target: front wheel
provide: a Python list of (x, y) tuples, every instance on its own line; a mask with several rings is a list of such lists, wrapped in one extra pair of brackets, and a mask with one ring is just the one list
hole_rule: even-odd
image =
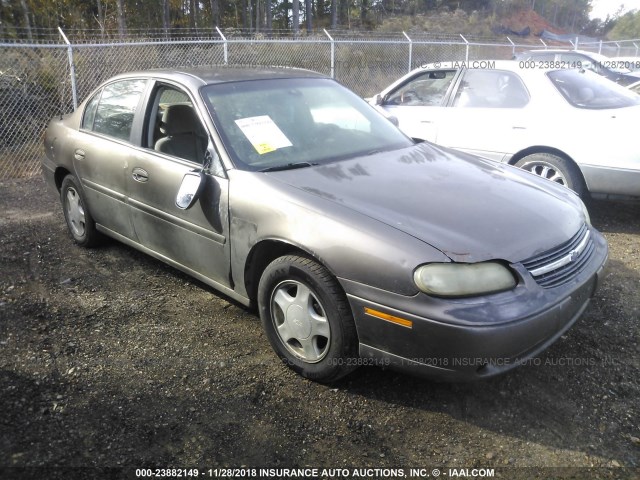
[(578, 169), (572, 162), (565, 158), (556, 155), (545, 153), (535, 153), (525, 157), (518, 161), (515, 165), (534, 174), (560, 184), (575, 191), (581, 197), (584, 192), (584, 186), (582, 178)]
[(354, 322), (346, 297), (337, 282), (325, 268), (310, 258), (294, 255), (279, 257), (268, 265), (261, 277), (258, 288), (258, 306), (264, 330), (275, 352), (292, 369), (306, 378), (322, 382), (332, 382), (346, 375), (357, 367), (357, 336)]

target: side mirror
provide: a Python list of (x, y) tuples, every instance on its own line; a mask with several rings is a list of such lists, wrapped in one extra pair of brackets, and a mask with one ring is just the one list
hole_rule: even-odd
[(378, 94), (375, 96), (375, 105), (382, 105), (383, 101), (382, 95)]
[(203, 176), (201, 172), (188, 172), (184, 176), (177, 195), (175, 203), (178, 208), (185, 210), (191, 207), (197, 199), (198, 193), (202, 184)]

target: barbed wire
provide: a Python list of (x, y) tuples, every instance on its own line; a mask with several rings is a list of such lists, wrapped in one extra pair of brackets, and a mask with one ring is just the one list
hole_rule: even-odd
[[(216, 40), (221, 38), (219, 31), (213, 27), (200, 28), (180, 27), (172, 27), (168, 29), (158, 28), (128, 28), (124, 33), (116, 29), (96, 29), (76, 28), (64, 29), (65, 34), (72, 44), (87, 43), (99, 43), (153, 41), (206, 40)], [(406, 32), (389, 32), (365, 30), (326, 29), (330, 36), (336, 41), (389, 40), (408, 41), (407, 36), (413, 41), (449, 41), (454, 42), (463, 41), (461, 34), (453, 33), (427, 32), (411, 29)], [(323, 29), (307, 31), (302, 29), (296, 33), (289, 29), (265, 29), (259, 30), (228, 27), (219, 29), (227, 40), (237, 39), (242, 40), (291, 39), (299, 40), (310, 39), (323, 39), (328, 37)], [(54, 44), (63, 42), (58, 28), (33, 27), (29, 29), (22, 27), (16, 27), (4, 30), (0, 33), (0, 43)], [(463, 35), (466, 41), (474, 43), (496, 43), (508, 41), (508, 37), (499, 35), (493, 36)], [(518, 37), (516, 43), (541, 43), (539, 38), (534, 35), (527, 38)], [(627, 40), (609, 41), (603, 40), (602, 44), (624, 44), (640, 42), (640, 38)], [(601, 42), (587, 42), (592, 44)]]

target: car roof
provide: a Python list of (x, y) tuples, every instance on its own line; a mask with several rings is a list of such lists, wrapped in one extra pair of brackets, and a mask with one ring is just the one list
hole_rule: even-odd
[(521, 54), (528, 53), (574, 53), (586, 55), (588, 56), (596, 54), (595, 52), (586, 51), (582, 50), (566, 49), (559, 48), (555, 49), (545, 49), (539, 48), (541, 49), (532, 49), (521, 52)]
[(184, 84), (191, 84), (195, 87), (212, 84), (256, 80), (294, 78), (328, 78), (327, 76), (310, 70), (287, 67), (237, 67), (221, 65), (201, 67), (168, 69), (155, 69), (125, 73), (115, 76), (111, 80), (130, 78), (153, 78), (177, 81)]

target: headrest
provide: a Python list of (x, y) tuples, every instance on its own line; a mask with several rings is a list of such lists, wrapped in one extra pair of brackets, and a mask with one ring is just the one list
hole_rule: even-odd
[(161, 129), (165, 135), (176, 135), (190, 133), (194, 133), (198, 129), (199, 121), (191, 105), (177, 104), (168, 106), (163, 113)]

